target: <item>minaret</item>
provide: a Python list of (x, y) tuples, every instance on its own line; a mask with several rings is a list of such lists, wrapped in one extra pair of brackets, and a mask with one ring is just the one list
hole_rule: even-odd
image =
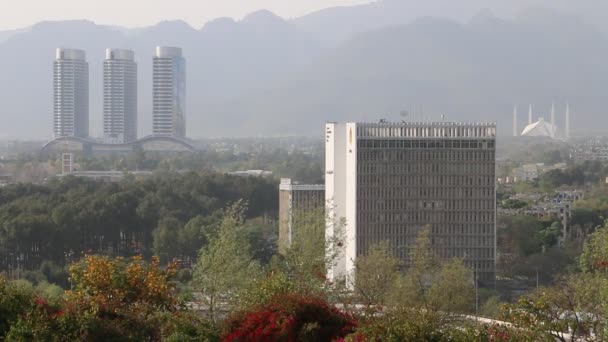
[(555, 115), (555, 105), (556, 104), (552, 103), (551, 112), (551, 137), (554, 138), (555, 138), (556, 134)]
[(566, 109), (565, 122), (565, 138), (568, 139), (570, 138), (570, 107), (568, 102)]
[(517, 116), (518, 112), (517, 109), (517, 105), (514, 106), (513, 115), (513, 136), (516, 137), (518, 136), (518, 131)]
[(531, 125), (533, 122), (533, 118), (532, 120), (533, 113), (532, 104), (530, 104), (529, 108), (528, 121), (528, 125)]

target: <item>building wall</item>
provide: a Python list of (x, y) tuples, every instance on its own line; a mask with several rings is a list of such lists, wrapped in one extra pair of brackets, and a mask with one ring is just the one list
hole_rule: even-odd
[(361, 255), (358, 243), (360, 231), (357, 227), (359, 223), (358, 216), (359, 185), (359, 175), (357, 167), (359, 160), (358, 148), (357, 123), (348, 123), (346, 126), (346, 156), (345, 179), (346, 183), (345, 196), (346, 202), (345, 207), (346, 213), (345, 217), (346, 221), (346, 228), (344, 231), (344, 237), (345, 241), (344, 245), (345, 259), (344, 261), (346, 270), (354, 270), (356, 258)]
[(290, 224), (291, 226), (291, 191), (285, 190), (279, 190), (279, 238), (278, 245), (280, 254), (285, 252), (291, 243)]
[(324, 215), (325, 192), (323, 185), (306, 185), (292, 184), (290, 179), (282, 179), (282, 183), (279, 192), (279, 252), (284, 253), (291, 245), (294, 234), (302, 222), (303, 215), (313, 215), (315, 214)]
[[(327, 218), (326, 231), (326, 238), (329, 242), (337, 238), (341, 239), (347, 227), (342, 227), (341, 220), (346, 218), (346, 180), (346, 124), (334, 123), (327, 123), (325, 128), (326, 140), (326, 157), (325, 192), (326, 214)], [(328, 278), (333, 279), (344, 275), (346, 268), (346, 257), (343, 252), (338, 254), (336, 259), (328, 270)]]
[[(478, 272), (480, 280), (488, 284), (494, 283), (495, 275), (496, 234), (495, 181), (495, 125), (467, 125), (447, 123), (426, 124), (406, 123), (393, 124), (381, 123), (377, 124), (349, 124), (343, 127), (347, 150), (338, 149), (334, 140), (327, 143), (327, 155), (343, 153), (347, 155), (346, 168), (339, 176), (334, 173), (334, 179), (327, 178), (334, 192), (328, 195), (335, 199), (336, 213), (343, 214), (346, 219), (345, 261), (343, 269), (333, 270), (339, 274), (351, 274), (354, 269), (354, 258), (365, 254), (371, 245), (388, 240), (396, 256), (408, 263), (409, 254), (419, 232), (426, 227), (430, 228), (433, 246), (442, 259), (463, 258), (467, 266)], [(335, 182), (345, 183), (344, 198), (339, 196)], [(336, 165), (328, 164), (328, 172)]]

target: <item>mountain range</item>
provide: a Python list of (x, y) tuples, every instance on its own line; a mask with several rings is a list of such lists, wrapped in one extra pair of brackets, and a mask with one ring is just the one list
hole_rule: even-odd
[(0, 115), (0, 135), (29, 139), (50, 139), (52, 116), (52, 65), (55, 47), (81, 48), (86, 51), (90, 69), (91, 133), (101, 135), (102, 91), (102, 69), (105, 47), (134, 49), (139, 67), (139, 135), (151, 133), (152, 54), (156, 45), (182, 46), (187, 61), (188, 135), (192, 137), (287, 135), (319, 135), (325, 121), (404, 119), (400, 113), (408, 113), (407, 120), (438, 120), (463, 121), (478, 120), (498, 122), (500, 133), (510, 134), (512, 105), (519, 104), (521, 123), (524, 119), (528, 103), (535, 103), (536, 116), (547, 116), (552, 102), (556, 104), (560, 121), (567, 101), (573, 109), (573, 131), (597, 130), (606, 121), (604, 112), (605, 86), (608, 82), (608, 28), (599, 15), (608, 5), (596, 0), (567, 1), (563, 0), (470, 0), (457, 2), (446, 0), (384, 0), (365, 5), (331, 8), (287, 21), (265, 10), (253, 13), (238, 21), (223, 17), (196, 29), (181, 21), (168, 21), (146, 28), (130, 29), (100, 25), (87, 21), (41, 22), (29, 28), (0, 32)]

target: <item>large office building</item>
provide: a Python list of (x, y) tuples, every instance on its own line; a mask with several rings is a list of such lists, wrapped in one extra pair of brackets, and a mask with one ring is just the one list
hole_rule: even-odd
[(112, 49), (106, 49), (104, 65), (104, 91), (103, 114), (104, 143), (119, 144), (132, 142), (137, 139), (137, 65), (134, 59), (134, 54), (132, 50)]
[(279, 188), (279, 251), (283, 253), (290, 247), (292, 242), (294, 231), (299, 224), (299, 219), (302, 219), (302, 215), (313, 214), (321, 214), (316, 211), (323, 211), (325, 204), (325, 186), (322, 184), (300, 184), (287, 178), (282, 178)]
[(341, 230), (339, 238), (343, 240), (343, 253), (328, 272), (330, 279), (353, 274), (355, 259), (364, 254), (374, 244), (387, 241), (396, 255), (407, 263), (419, 232), (427, 226), (430, 230), (430, 237), (435, 250), (442, 259), (462, 258), (467, 266), (476, 272), (481, 283), (491, 286), (495, 280), (496, 244), (495, 138), (497, 127), (493, 124), (427, 123), (330, 123), (326, 124), (326, 196), (328, 217), (326, 237), (333, 237), (337, 230), (336, 219), (344, 219), (345, 225)]
[(153, 62), (153, 134), (157, 136), (170, 136), (180, 138), (185, 138), (186, 134), (185, 100), (186, 94), (186, 85), (185, 60), (182, 55), (182, 49), (174, 47), (157, 47)]
[(78, 137), (85, 138), (89, 136), (89, 75), (88, 64), (85, 57), (85, 52), (81, 50), (58, 48), (56, 51), (56, 57), (53, 68), (54, 68), (53, 87), (54, 91), (53, 126), (53, 133), (55, 138), (68, 137)]

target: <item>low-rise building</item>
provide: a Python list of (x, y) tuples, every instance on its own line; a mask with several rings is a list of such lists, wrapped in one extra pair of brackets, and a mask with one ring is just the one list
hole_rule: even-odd
[(319, 185), (299, 184), (287, 178), (282, 178), (279, 189), (279, 251), (283, 252), (291, 245), (294, 231), (294, 227), (298, 226), (298, 218), (308, 212), (323, 211), (325, 204), (325, 185)]
[(150, 171), (86, 171), (74, 171), (67, 174), (63, 174), (57, 175), (61, 177), (71, 175), (69, 176), (79, 177), (109, 182), (116, 182), (120, 181), (127, 175), (131, 175), (137, 178), (139, 178), (150, 176), (154, 173)]
[(532, 181), (537, 179), (543, 174), (550, 171), (555, 170), (565, 170), (567, 166), (565, 163), (561, 163), (550, 165), (546, 165), (543, 163), (538, 163), (534, 164), (529, 164), (523, 165), (513, 170), (513, 177), (516, 181), (514, 182), (528, 181)]
[(269, 177), (273, 175), (272, 171), (256, 170), (245, 170), (241, 171), (237, 171), (231, 172), (226, 173), (229, 175), (243, 177)]

